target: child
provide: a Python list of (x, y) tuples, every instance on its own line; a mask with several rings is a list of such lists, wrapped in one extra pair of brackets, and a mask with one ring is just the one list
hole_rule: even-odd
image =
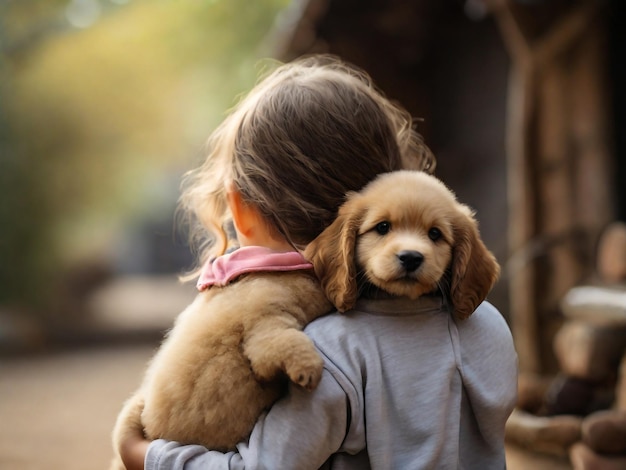
[[(380, 354), (393, 352), (394, 337), (403, 331), (380, 331), (368, 325), (366, 314), (347, 315), (331, 314), (312, 323), (307, 330), (326, 362), (320, 385), (312, 393), (290, 385), (288, 394), (259, 419), (248, 441), (238, 444), (236, 452), (221, 453), (202, 447), (158, 440), (150, 444), (139, 435), (127, 439), (121, 453), (129, 470), (145, 467), (149, 469), (183, 468), (356, 469), (379, 468), (504, 468), (503, 432), (516, 396), (516, 360), (509, 329), (495, 308), (484, 302), (462, 328), (469, 337), (454, 352), (450, 343), (435, 343), (407, 321), (412, 340), (402, 342), (391, 367), (377, 367), (389, 361)], [(388, 101), (373, 88), (366, 75), (326, 56), (309, 58), (281, 66), (255, 88), (211, 138), (212, 152), (203, 167), (193, 174), (182, 200), (206, 229), (215, 230), (223, 225), (226, 215), (226, 181), (232, 181), (232, 192), (252, 207), (262, 221), (260, 233), (281, 251), (291, 246), (301, 250), (332, 222), (347, 191), (358, 190), (380, 173), (405, 168), (432, 171), (435, 161), (412, 128), (408, 114)], [(445, 389), (435, 388), (427, 376), (412, 385), (402, 378), (425, 370), (424, 363), (436, 367), (440, 355), (459, 358), (458, 367), (446, 370)], [(415, 302), (408, 306), (412, 313), (448, 314), (443, 307)], [(227, 237), (222, 233), (216, 246), (218, 254), (226, 248)]]

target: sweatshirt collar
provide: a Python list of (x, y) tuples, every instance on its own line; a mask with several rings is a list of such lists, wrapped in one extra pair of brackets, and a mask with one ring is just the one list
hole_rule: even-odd
[(354, 309), (363, 312), (375, 315), (396, 316), (400, 316), (420, 314), (437, 313), (447, 309), (445, 300), (440, 295), (424, 295), (414, 300), (403, 297), (399, 297), (386, 299), (372, 299), (362, 298), (358, 299)]

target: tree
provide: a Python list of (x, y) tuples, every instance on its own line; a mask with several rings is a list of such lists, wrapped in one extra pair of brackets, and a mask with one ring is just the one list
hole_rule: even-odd
[[(32, 307), (39, 313), (50, 305), (61, 273), (79, 259), (114, 249), (115, 238), (126, 225), (176, 198), (162, 187), (163, 181), (189, 168), (202, 149), (202, 143), (239, 94), (252, 87), (258, 71), (256, 61), (272, 52), (262, 46), (276, 16), (286, 5), (286, 0), (267, 0), (251, 2), (244, 0), (135, 0), (127, 2), (104, 0), (36, 0), (28, 1), (5, 1), (1, 4), (0, 45), (0, 195), (0, 304), (15, 303)], [(77, 22), (70, 12), (77, 8), (92, 8), (91, 21)]]

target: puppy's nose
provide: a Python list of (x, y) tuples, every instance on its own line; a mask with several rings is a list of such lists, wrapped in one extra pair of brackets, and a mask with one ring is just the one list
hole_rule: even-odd
[(424, 259), (423, 254), (417, 251), (409, 250), (403, 250), (405, 251), (398, 252), (396, 256), (399, 260), (403, 268), (408, 272), (412, 272), (418, 269), (422, 263)]

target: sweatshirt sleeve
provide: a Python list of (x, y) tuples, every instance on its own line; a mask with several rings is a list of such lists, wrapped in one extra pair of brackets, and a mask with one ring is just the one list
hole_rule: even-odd
[(148, 449), (145, 462), (145, 470), (183, 470), (244, 469), (248, 468), (275, 469), (279, 468), (316, 469), (322, 466), (327, 459), (340, 448), (344, 440), (349, 422), (349, 401), (346, 393), (332, 374), (325, 369), (320, 384), (312, 393), (291, 384), (287, 395), (276, 403), (266, 414), (262, 415), (255, 426), (248, 442), (238, 444), (236, 452), (223, 453), (212, 451), (197, 445), (181, 445), (175, 442), (160, 440), (153, 441)]

